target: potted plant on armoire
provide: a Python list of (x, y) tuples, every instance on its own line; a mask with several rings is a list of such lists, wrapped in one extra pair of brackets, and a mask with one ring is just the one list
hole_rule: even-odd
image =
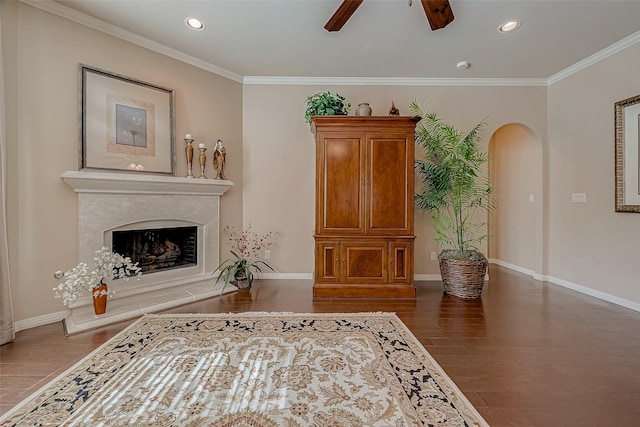
[(480, 217), (478, 211), (490, 212), (497, 207), (493, 188), (489, 180), (487, 168), (488, 154), (479, 150), (480, 133), (485, 123), (484, 119), (465, 134), (451, 125), (445, 123), (433, 112), (426, 112), (414, 102), (411, 106), (412, 113), (423, 118), (416, 127), (415, 142), (424, 149), (425, 158), (416, 160), (416, 170), (422, 187), (415, 195), (415, 205), (420, 211), (429, 213), (432, 225), (436, 234), (436, 240), (442, 249), (438, 259), (445, 293), (459, 298), (470, 299), (480, 298), (488, 263), (486, 257), (475, 247), (487, 238), (487, 223), (486, 216)]
[(337, 115), (347, 115), (352, 104), (344, 102), (346, 101), (344, 97), (337, 93), (332, 93), (329, 91), (324, 92), (319, 92), (306, 98), (305, 122), (312, 126), (312, 122), (311, 118), (314, 116)]

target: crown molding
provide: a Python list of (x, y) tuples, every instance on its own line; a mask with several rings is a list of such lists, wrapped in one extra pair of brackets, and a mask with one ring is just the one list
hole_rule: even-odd
[(296, 77), (274, 76), (245, 76), (243, 80), (243, 84), (248, 85), (328, 85), (367, 86), (547, 86), (547, 79), (523, 78), (518, 79), (512, 78), (413, 78), (391, 77)]
[(64, 18), (131, 43), (156, 52), (180, 61), (240, 83), (242, 83), (242, 76), (238, 74), (201, 60), (172, 48), (106, 22), (75, 10), (69, 7), (51, 0), (20, 0), (21, 2)]
[(547, 86), (550, 86), (564, 79), (601, 61), (615, 54), (640, 42), (640, 31), (639, 31), (631, 35), (596, 53), (576, 63), (553, 75), (547, 79)]
[(240, 83), (250, 85), (321, 85), (364, 86), (504, 86), (540, 86), (545, 87), (550, 86), (564, 79), (621, 51), (640, 42), (640, 31), (635, 33), (588, 57), (547, 78), (413, 78), (391, 77), (302, 77), (280, 76), (243, 76), (194, 57), (172, 48), (73, 9), (51, 0), (18, 0), (21, 2), (107, 34), (167, 56)]

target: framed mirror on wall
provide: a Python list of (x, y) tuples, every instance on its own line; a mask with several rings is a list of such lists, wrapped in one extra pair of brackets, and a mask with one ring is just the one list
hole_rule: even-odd
[(633, 212), (640, 213), (640, 95), (638, 95), (615, 103), (615, 212)]

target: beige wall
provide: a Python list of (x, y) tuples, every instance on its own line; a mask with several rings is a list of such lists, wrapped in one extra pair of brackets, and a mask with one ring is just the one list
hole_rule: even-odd
[[(547, 197), (548, 205), (547, 254), (549, 275), (602, 292), (640, 303), (640, 215), (632, 213), (615, 213), (614, 207), (614, 102), (640, 94), (640, 43), (548, 87), (548, 180)], [(587, 193), (587, 204), (571, 204), (571, 193)]]
[(2, 37), (7, 75), (8, 196), (9, 248), (15, 316), (18, 321), (64, 310), (61, 300), (54, 299), (52, 289), (56, 283), (51, 275), (55, 270), (72, 268), (77, 262), (77, 195), (59, 177), (65, 171), (78, 169), (78, 63), (84, 64), (175, 90), (177, 175), (182, 177), (186, 172), (182, 136), (188, 132), (193, 134), (197, 143), (202, 142), (211, 147), (217, 138), (223, 139), (227, 148), (228, 176), (236, 185), (221, 198), (221, 224), (241, 224), (242, 213), (242, 85), (237, 83), (21, 3), (2, 2)]
[[(546, 126), (546, 87), (467, 87), (347, 86), (245, 85), (243, 106), (244, 116), (244, 215), (261, 229), (276, 228), (282, 233), (272, 252), (273, 261), (281, 272), (298, 273), (311, 273), (313, 269), (314, 190), (315, 166), (314, 138), (304, 120), (305, 101), (307, 96), (320, 91), (330, 90), (342, 94), (352, 105), (351, 115), (359, 102), (369, 102), (375, 115), (386, 115), (393, 100), (404, 116), (409, 114), (408, 106), (414, 99), (421, 105), (434, 110), (445, 120), (467, 131), (483, 118), (488, 116), (488, 123), (483, 135), (483, 146), (487, 151), (490, 137), (503, 124), (522, 123), (544, 137)], [(440, 252), (425, 214), (416, 214), (416, 274), (438, 274), (437, 261), (430, 261), (430, 251)]]
[[(15, 1), (1, 1), (2, 39), (5, 70), (10, 258), (16, 321), (64, 310), (60, 300), (53, 299), (53, 271), (72, 267), (76, 262), (76, 194), (59, 179), (62, 172), (77, 169), (78, 133), (78, 62), (176, 90), (177, 176), (185, 173), (181, 136), (188, 132), (209, 145), (221, 137), (227, 146), (228, 176), (237, 185), (222, 198), (222, 226), (252, 223), (257, 231), (277, 230), (281, 233), (272, 249), (272, 261), (281, 273), (309, 273), (313, 272), (314, 139), (303, 119), (306, 96), (326, 90), (342, 93), (355, 108), (359, 102), (370, 102), (375, 115), (386, 115), (392, 100), (405, 116), (410, 102), (415, 100), (461, 129), (468, 129), (484, 117), (489, 117), (482, 144), (488, 149), (490, 138), (505, 124), (521, 124), (540, 140), (542, 163), (536, 166), (543, 174), (536, 197), (538, 244), (546, 243), (533, 262), (529, 250), (505, 261), (544, 275), (640, 303), (640, 265), (637, 260), (640, 231), (640, 215), (613, 212), (613, 103), (640, 93), (637, 70), (640, 66), (640, 46), (636, 45), (549, 87), (322, 86), (276, 85), (242, 85)], [(416, 274), (424, 275), (438, 274), (437, 263), (429, 260), (429, 252), (438, 250), (425, 215), (416, 215)], [(513, 209), (513, 199), (531, 192), (518, 187), (508, 187), (509, 195), (499, 209)], [(588, 204), (570, 204), (571, 192), (586, 192)], [(508, 238), (499, 243), (500, 259), (510, 245), (523, 245)], [(525, 161), (515, 146), (503, 161)], [(527, 212), (514, 218), (522, 228), (529, 217)]]

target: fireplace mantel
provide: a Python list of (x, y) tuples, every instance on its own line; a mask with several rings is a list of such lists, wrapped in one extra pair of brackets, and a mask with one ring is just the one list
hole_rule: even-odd
[(230, 181), (224, 180), (191, 178), (157, 175), (111, 173), (87, 171), (67, 171), (62, 174), (62, 179), (78, 193), (88, 192), (93, 193), (129, 193), (144, 194), (215, 195), (220, 196), (234, 184)]
[(197, 227), (197, 263), (188, 267), (145, 274), (137, 280), (122, 281), (118, 280), (108, 283), (110, 289), (116, 292), (109, 298), (106, 313), (97, 317), (94, 313), (90, 295), (79, 299), (73, 304), (65, 321), (67, 333), (74, 333), (221, 294), (220, 287), (214, 286), (215, 279), (212, 275), (219, 263), (219, 245), (220, 225), (219, 221), (220, 197), (234, 184), (227, 180), (188, 178), (159, 175), (99, 172), (91, 171), (65, 171), (61, 177), (78, 195), (78, 260), (91, 264), (96, 251), (103, 246), (112, 247), (112, 236), (114, 231), (192, 226)]

